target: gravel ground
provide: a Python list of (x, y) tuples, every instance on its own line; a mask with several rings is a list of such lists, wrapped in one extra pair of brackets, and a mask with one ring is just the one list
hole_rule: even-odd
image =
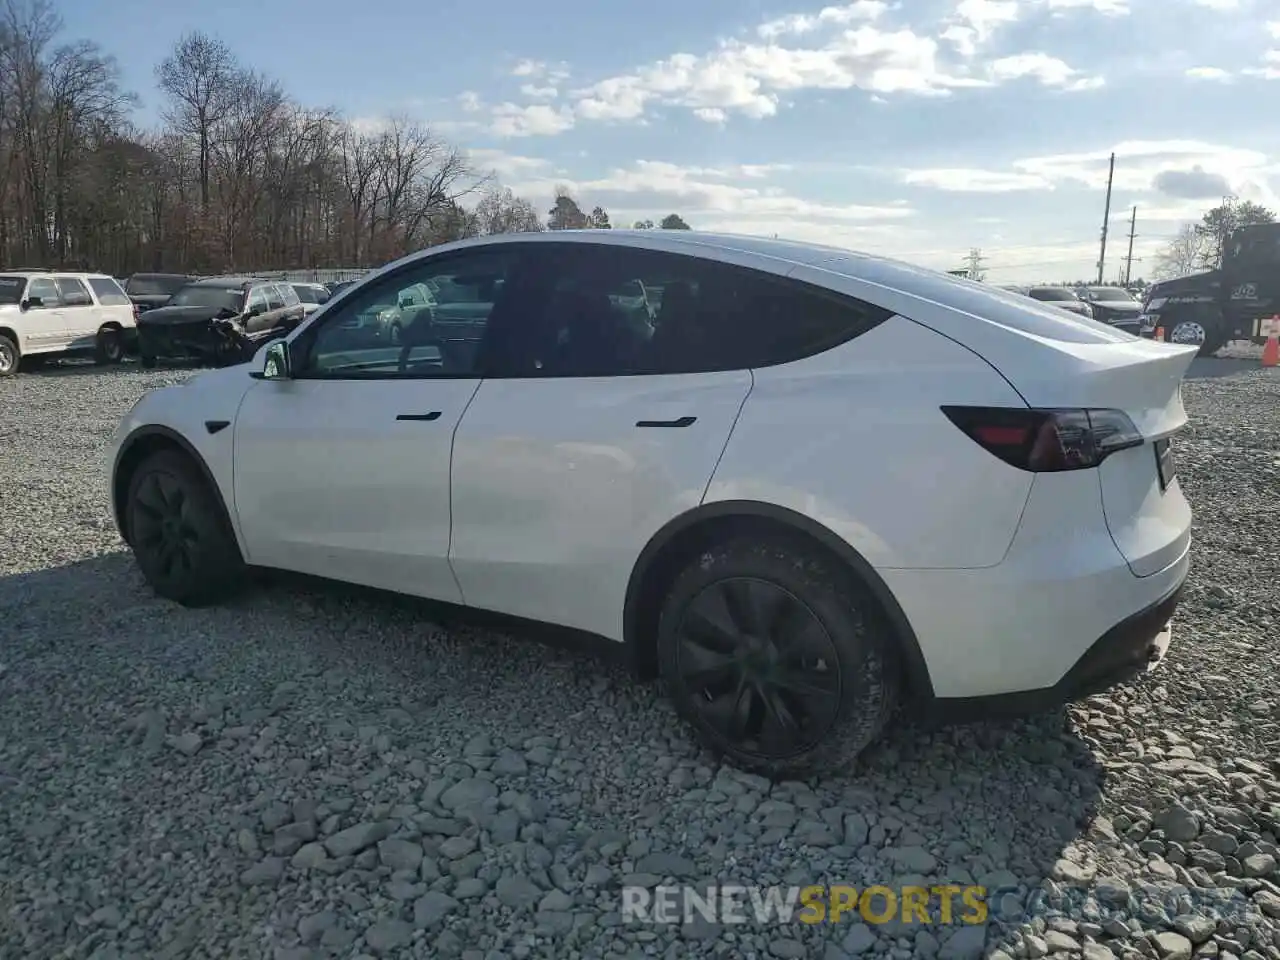
[[(1185, 385), (1193, 426), (1178, 448), (1183, 482), (1197, 512), (1195, 565), (1168, 663), (1155, 677), (1032, 722), (897, 732), (868, 756), (860, 777), (774, 784), (718, 766), (695, 748), (656, 693), (593, 657), (471, 627), (441, 628), (426, 605), (303, 583), (261, 588), (229, 607), (193, 613), (153, 599), (123, 550), (103, 504), (102, 450), (118, 419), (141, 393), (185, 374), (67, 367), (0, 382), (0, 865), (0, 957), (557, 957), (972, 957), (999, 950), (1011, 956), (1280, 958), (1280, 688), (1279, 684), (1280, 375), (1231, 361), (1207, 361), (1210, 376)], [(619, 886), (665, 880), (698, 883), (972, 883), (1013, 888), (989, 928), (934, 924), (623, 924)]]

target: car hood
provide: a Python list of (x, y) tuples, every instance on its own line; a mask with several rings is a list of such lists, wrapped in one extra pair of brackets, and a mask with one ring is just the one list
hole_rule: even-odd
[(221, 308), (199, 305), (188, 306), (165, 306), (148, 310), (139, 317), (139, 324), (144, 326), (167, 325), (206, 322), (220, 315), (227, 315), (228, 312)]
[(1142, 308), (1141, 304), (1131, 301), (1093, 301), (1092, 306), (1114, 313), (1127, 313), (1138, 314), (1142, 312)]

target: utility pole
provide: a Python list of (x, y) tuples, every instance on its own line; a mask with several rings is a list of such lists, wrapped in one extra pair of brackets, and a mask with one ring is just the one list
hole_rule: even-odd
[(1114, 151), (1110, 156), (1104, 216), (1101, 232), (1101, 245), (1098, 266), (1097, 282), (1100, 286), (1104, 281), (1104, 275), (1106, 251), (1115, 162), (1115, 156)]
[(982, 269), (984, 259), (979, 248), (971, 248), (966, 260), (967, 264), (967, 275), (968, 279), (976, 281), (982, 281), (985, 275)]
[(1136, 227), (1136, 204), (1132, 211), (1127, 255), (1124, 259), (1125, 265), (1123, 276), (1123, 283), (1126, 287), (1129, 285), (1131, 277), (1131, 267), (1134, 260), (1133, 253), (1133, 249)]

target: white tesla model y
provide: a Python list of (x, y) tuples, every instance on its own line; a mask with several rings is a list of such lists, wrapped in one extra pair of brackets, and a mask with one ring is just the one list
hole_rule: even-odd
[[(1031, 707), (1084, 696), (1157, 663), (1168, 647), (1170, 618), (1187, 571), (1191, 515), (1175, 474), (1172, 438), (1187, 422), (1179, 385), (1196, 349), (1149, 341), (995, 288), (831, 247), (677, 231), (586, 231), (492, 237), (437, 247), (386, 266), (325, 305), (285, 340), (265, 346), (253, 361), (147, 394), (123, 419), (112, 449), (111, 488), (117, 525), (155, 592), (187, 606), (224, 598), (251, 566), (296, 571), (586, 631), (621, 645), (641, 673), (661, 675), (679, 712), (708, 746), (740, 766), (781, 775), (849, 760), (876, 737), (897, 708)], [(391, 311), (401, 327), (391, 340), (366, 318)]]

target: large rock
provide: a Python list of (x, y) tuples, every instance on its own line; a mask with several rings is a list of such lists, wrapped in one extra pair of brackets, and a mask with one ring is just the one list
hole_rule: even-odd
[(385, 822), (364, 822), (342, 830), (325, 840), (324, 845), (332, 857), (353, 856), (372, 846), (389, 835), (392, 826)]

